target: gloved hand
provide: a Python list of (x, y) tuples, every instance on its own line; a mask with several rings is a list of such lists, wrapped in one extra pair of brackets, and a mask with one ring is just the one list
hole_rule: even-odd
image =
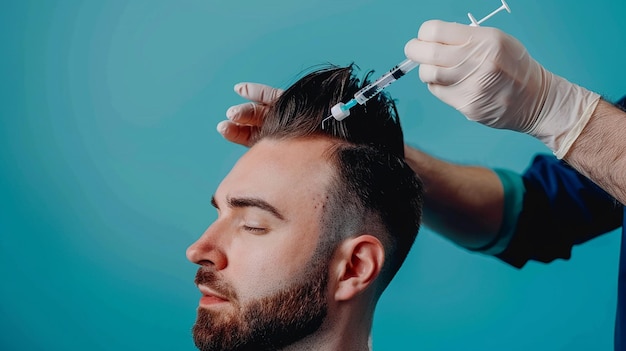
[(599, 100), (600, 96), (549, 72), (530, 56), (525, 48), (518, 40), (495, 28), (470, 26), (434, 20), (423, 23), (416, 38), (409, 41), (405, 47), (405, 53), (408, 58), (421, 64), (419, 71), (420, 79), (427, 84), (430, 91), (440, 99), (458, 110), (468, 118), (494, 128), (514, 130), (532, 135), (542, 141), (561, 159), (565, 155), (588, 121)]
[(244, 98), (250, 100), (250, 102), (232, 106), (226, 111), (227, 120), (218, 123), (217, 130), (223, 137), (232, 142), (246, 146), (250, 146), (252, 138), (262, 124), (266, 112), (268, 108), (278, 97), (282, 92), (282, 90), (258, 83), (237, 83), (234, 88), (235, 92)]

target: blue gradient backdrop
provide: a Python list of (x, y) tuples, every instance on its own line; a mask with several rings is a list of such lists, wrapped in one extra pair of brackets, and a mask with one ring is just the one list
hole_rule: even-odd
[[(256, 81), (284, 87), (293, 82), (301, 71), (319, 63), (356, 64), (382, 73), (404, 59), (403, 48), (425, 19), (437, 18), (466, 23), (468, 10), (480, 18), (498, 6), (498, 1), (307, 0), (158, 1), (5, 0), (0, 11), (0, 310), (0, 350), (194, 350), (190, 334), (199, 294), (192, 282), (196, 268), (185, 259), (185, 250), (216, 217), (208, 199), (244, 148), (223, 141), (214, 128), (229, 106), (243, 101), (231, 89), (236, 82)], [(619, 235), (613, 232), (575, 249), (571, 260), (546, 264), (531, 263), (519, 271), (492, 258), (467, 252), (425, 229), (420, 234), (407, 262), (378, 306), (373, 333), (375, 350), (610, 350), (612, 345)], [(512, 15), (499, 15), (485, 25), (496, 26), (516, 36), (545, 67), (614, 100), (625, 94), (626, 27), (623, 22), (626, 5), (618, 0), (602, 0), (582, 6), (568, 0), (543, 1), (511, 0)], [(440, 157), (454, 161), (523, 170), (533, 153), (548, 151), (535, 139), (474, 124), (429, 94), (414, 72), (388, 89), (397, 100), (408, 141)]]

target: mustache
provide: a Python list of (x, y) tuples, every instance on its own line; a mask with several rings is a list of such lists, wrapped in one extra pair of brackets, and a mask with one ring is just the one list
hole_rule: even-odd
[(216, 271), (209, 267), (200, 267), (198, 270), (194, 281), (196, 285), (203, 285), (213, 290), (217, 293), (221, 295), (229, 300), (237, 300), (237, 295), (234, 288), (228, 283), (219, 277)]

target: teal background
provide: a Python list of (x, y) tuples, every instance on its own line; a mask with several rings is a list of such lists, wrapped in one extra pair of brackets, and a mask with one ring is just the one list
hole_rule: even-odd
[[(225, 142), (214, 130), (229, 106), (243, 102), (231, 89), (239, 81), (256, 81), (286, 88), (301, 71), (319, 63), (357, 64), (364, 70), (374, 69), (381, 74), (403, 59), (403, 44), (416, 34), (421, 22), (433, 18), (466, 23), (468, 10), (480, 19), (500, 4), (496, 1), (309, 0), (105, 1), (4, 0), (0, 14), (0, 350), (194, 350), (190, 334), (199, 295), (193, 283), (196, 267), (185, 259), (185, 250), (216, 217), (209, 203), (213, 191), (245, 148)], [(375, 350), (611, 350), (615, 309), (619, 234), (613, 232), (574, 249), (572, 260), (530, 264), (518, 271), (493, 258), (464, 251), (424, 228), (401, 271), (378, 305), (373, 332)], [(545, 1), (509, 0), (513, 14), (500, 14), (486, 23), (516, 36), (545, 68), (614, 100), (626, 94), (624, 64), (626, 49), (625, 2), (602, 0), (582, 5), (566, 0)], [(471, 122), (432, 96), (414, 72), (387, 89), (397, 99), (408, 142), (447, 160), (522, 171), (535, 153), (548, 151), (537, 140), (505, 131), (495, 131)]]

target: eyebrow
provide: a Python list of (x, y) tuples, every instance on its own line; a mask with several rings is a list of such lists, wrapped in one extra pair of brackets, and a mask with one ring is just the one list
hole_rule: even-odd
[[(285, 219), (284, 215), (275, 207), (266, 201), (258, 198), (248, 197), (238, 197), (234, 198), (227, 198), (228, 207), (237, 208), (255, 207), (270, 213), (277, 218), (284, 221)], [(215, 199), (215, 195), (211, 199), (211, 203), (215, 208), (219, 209), (219, 208)]]

